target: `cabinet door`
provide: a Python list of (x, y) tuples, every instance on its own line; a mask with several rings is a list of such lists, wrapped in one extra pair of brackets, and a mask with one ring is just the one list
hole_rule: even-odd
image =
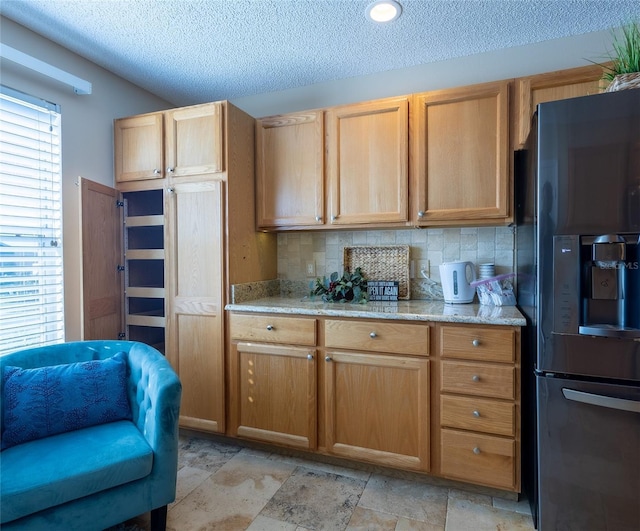
[(256, 153), (257, 187), (256, 192), (258, 224), (259, 228), (316, 225), (322, 225), (324, 221), (324, 113), (320, 111), (305, 112), (264, 118), (256, 121)]
[(117, 183), (121, 182), (163, 178), (163, 118), (162, 113), (156, 113), (115, 120), (114, 127), (115, 178)]
[(223, 102), (217, 102), (172, 110), (165, 113), (165, 142), (167, 175), (171, 178), (224, 172), (223, 112)]
[(327, 449), (331, 453), (353, 459), (368, 461), (390, 466), (425, 471), (429, 470), (429, 360), (391, 355), (328, 351), (325, 360), (325, 404)]
[(545, 102), (554, 101), (600, 93), (604, 86), (602, 81), (603, 71), (602, 66), (596, 65), (589, 66), (547, 73), (516, 79), (516, 98), (517, 108), (516, 125), (517, 137), (515, 141), (516, 150), (524, 145), (530, 130), (531, 120), (538, 104)]
[(509, 169), (508, 102), (509, 86), (508, 81), (419, 94), (414, 97), (413, 138), (414, 199), (411, 217), (413, 221), (420, 225), (455, 224), (475, 222), (494, 223), (506, 221), (510, 212), (509, 192), (510, 186)]
[(124, 332), (123, 314), (122, 309), (123, 275), (118, 266), (122, 265), (122, 210), (116, 206), (120, 194), (114, 189), (86, 179), (81, 179), (82, 272), (83, 340), (118, 339), (120, 333)]
[(168, 235), (166, 292), (168, 297), (167, 336), (167, 355), (182, 382), (183, 390), (180, 417), (181, 426), (217, 432), (224, 432), (224, 363), (223, 308), (223, 238), (224, 230), (222, 181), (209, 181), (198, 183), (178, 183), (166, 193), (168, 218), (166, 229)]
[(237, 369), (231, 372), (237, 380), (232, 386), (238, 394), (232, 402), (237, 408), (235, 415), (235, 426), (231, 428), (234, 435), (306, 449), (314, 449), (316, 445), (316, 352), (314, 348), (304, 348), (276, 345), (268, 345), (242, 342), (232, 346), (232, 351)]
[(401, 97), (333, 108), (327, 111), (327, 136), (328, 142), (327, 165), (330, 196), (329, 221), (332, 225), (401, 222), (407, 221), (408, 187), (408, 98)]

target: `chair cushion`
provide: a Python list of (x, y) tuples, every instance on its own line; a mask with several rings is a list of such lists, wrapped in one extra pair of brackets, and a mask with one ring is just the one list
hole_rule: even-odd
[(4, 367), (3, 428), (1, 446), (3, 450), (19, 443), (117, 420), (131, 419), (131, 411), (127, 394), (127, 353), (121, 352), (106, 359), (27, 369), (10, 366)]
[(131, 421), (117, 421), (27, 442), (5, 450), (0, 459), (0, 514), (2, 524), (38, 511), (145, 477), (152, 471), (153, 453), (145, 438)]

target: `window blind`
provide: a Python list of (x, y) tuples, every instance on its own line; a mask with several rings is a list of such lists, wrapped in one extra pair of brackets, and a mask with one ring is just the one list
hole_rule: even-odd
[(3, 86), (0, 90), (0, 355), (22, 348), (62, 342), (64, 338), (61, 179), (60, 150), (60, 110), (57, 105), (23, 94)]

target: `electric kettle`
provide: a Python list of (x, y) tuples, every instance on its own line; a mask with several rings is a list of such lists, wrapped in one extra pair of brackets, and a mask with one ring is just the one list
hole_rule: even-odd
[[(476, 280), (475, 268), (472, 262), (466, 261), (454, 261), (440, 264), (439, 268), (444, 298), (445, 303), (472, 303), (476, 292), (475, 288), (469, 284)], [(470, 269), (469, 278), (466, 271)]]

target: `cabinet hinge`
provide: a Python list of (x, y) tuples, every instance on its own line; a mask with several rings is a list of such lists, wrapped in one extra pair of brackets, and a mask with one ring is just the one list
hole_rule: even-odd
[(126, 339), (126, 334), (124, 332), (120, 332), (119, 334), (118, 332), (118, 339), (122, 340)]
[(118, 265), (117, 267), (117, 271), (123, 271), (125, 270), (125, 266), (123, 265)]
[(116, 202), (116, 207), (119, 208), (124, 207), (124, 201), (118, 200)]

